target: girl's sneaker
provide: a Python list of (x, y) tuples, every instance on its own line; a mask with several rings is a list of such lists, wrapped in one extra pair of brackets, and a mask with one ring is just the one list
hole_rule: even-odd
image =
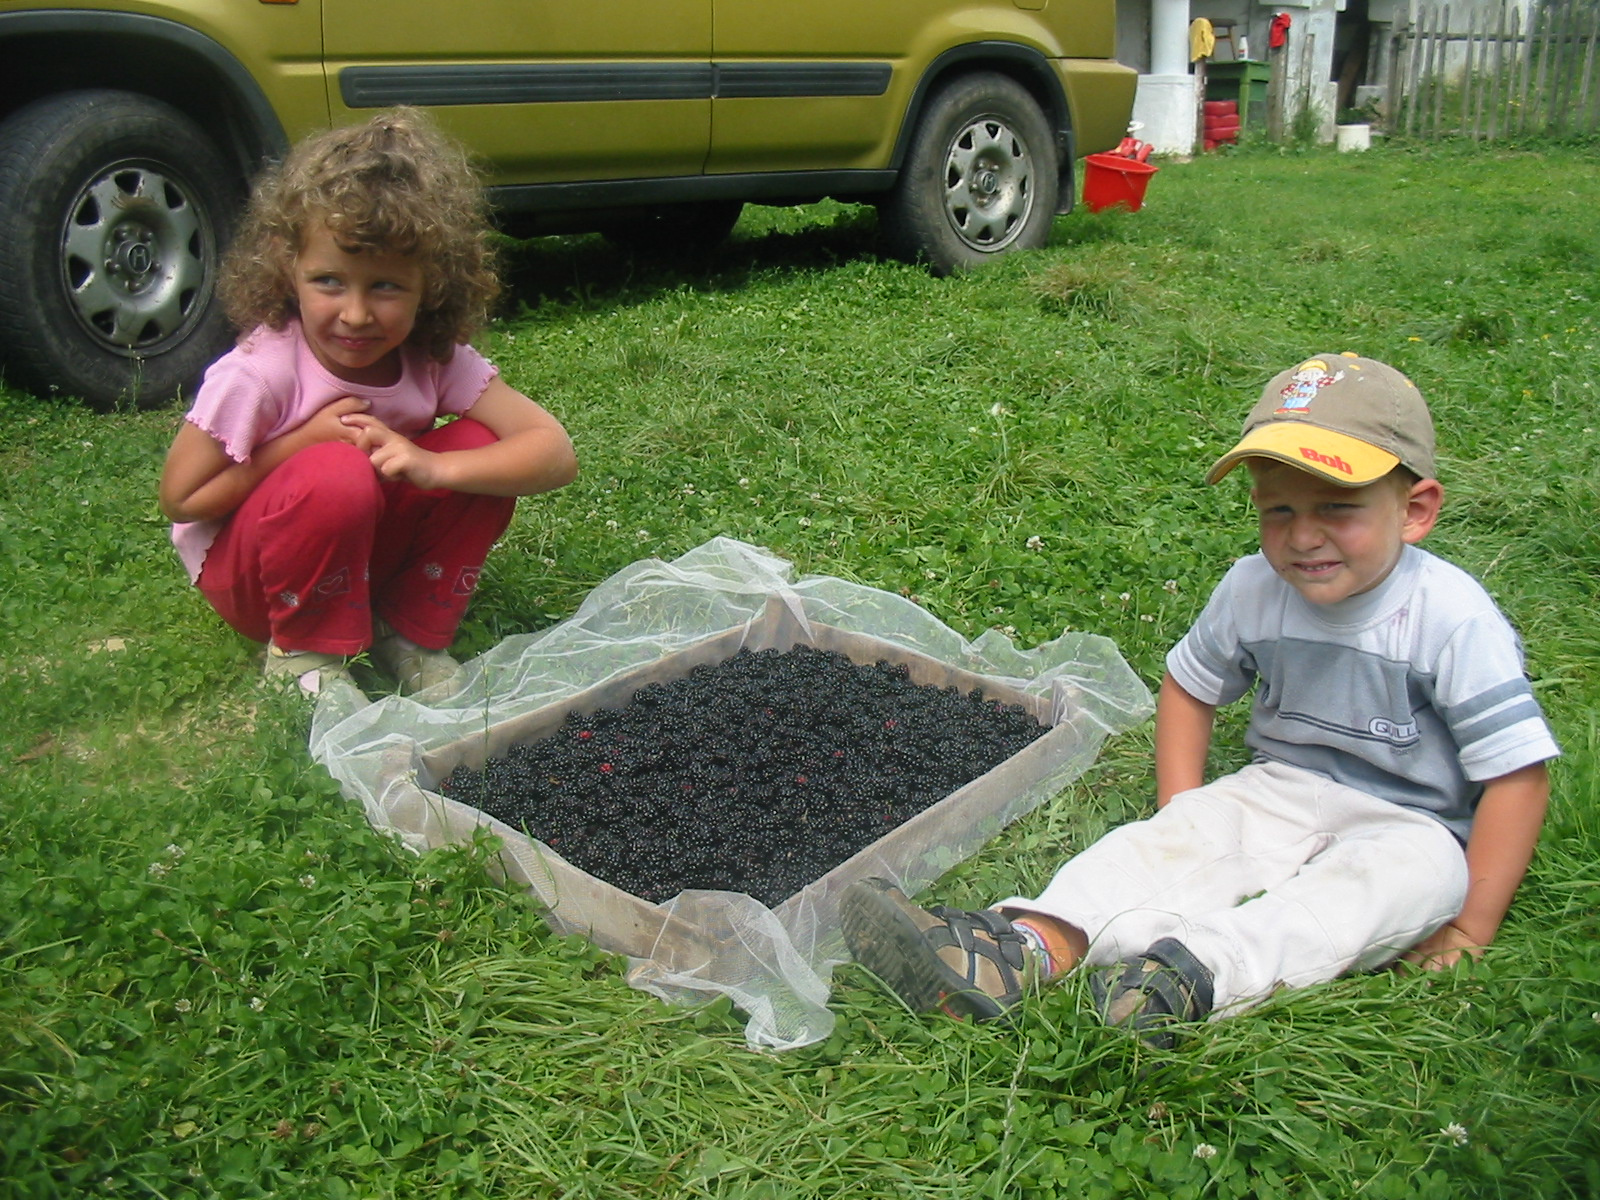
[(304, 693), (316, 695), (336, 678), (355, 685), (343, 656), (318, 652), (285, 650), (269, 642), (266, 653), (263, 672), (268, 680), (294, 680)]
[(371, 660), (376, 668), (395, 679), (402, 694), (408, 695), (444, 682), (454, 677), (460, 669), (460, 664), (446, 651), (423, 648), (395, 631), (383, 619), (374, 619), (375, 640), (370, 651)]

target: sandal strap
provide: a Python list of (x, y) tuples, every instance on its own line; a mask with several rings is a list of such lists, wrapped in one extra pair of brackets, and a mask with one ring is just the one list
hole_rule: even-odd
[(999, 975), (1004, 994), (996, 997), (1003, 1005), (1014, 1003), (1021, 997), (1024, 984), (1023, 973), (1027, 960), (1027, 942), (1002, 915), (989, 910), (969, 911), (937, 906), (928, 911), (945, 922), (943, 928), (936, 927), (926, 931), (924, 937), (935, 950), (953, 945), (965, 955), (965, 978), (969, 987), (984, 990), (977, 977), (984, 959), (991, 963)]
[(1146, 957), (1153, 959), (1168, 970), (1158, 972), (1182, 995), (1181, 1010), (1173, 1009), (1174, 1016), (1186, 1021), (1198, 1020), (1209, 1014), (1213, 1007), (1213, 973), (1180, 941), (1171, 937), (1160, 939), (1146, 951)]
[[(1169, 1022), (1196, 1022), (1210, 1013), (1213, 1005), (1213, 979), (1210, 970), (1178, 939), (1162, 938), (1143, 954), (1125, 959), (1092, 979), (1092, 988), (1099, 1011), (1108, 1024), (1125, 1025), (1148, 1034)], [(1168, 1037), (1156, 1035), (1164, 1045)]]

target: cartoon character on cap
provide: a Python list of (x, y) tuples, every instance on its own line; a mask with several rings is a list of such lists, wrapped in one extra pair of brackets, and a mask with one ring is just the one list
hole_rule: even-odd
[(1282, 402), (1276, 412), (1285, 413), (1305, 411), (1316, 397), (1320, 389), (1338, 382), (1344, 375), (1343, 371), (1330, 373), (1326, 362), (1321, 359), (1310, 359), (1298, 366), (1292, 374), (1289, 382), (1281, 391)]

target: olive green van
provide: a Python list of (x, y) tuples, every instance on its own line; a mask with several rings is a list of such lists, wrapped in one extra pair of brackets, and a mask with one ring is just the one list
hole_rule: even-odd
[(517, 235), (600, 230), (620, 243), (710, 247), (729, 231), (745, 203), (794, 204), (830, 197), (876, 204), (886, 247), (943, 274), (1046, 242), (1052, 216), (1072, 207), (1075, 158), (1116, 145), (1128, 125), (1136, 74), (1113, 60), (1115, 0), (602, 0), (577, 4), (535, 0), (72, 0), (50, 4), (0, 1), (0, 357), (8, 382), (81, 396), (96, 404), (159, 401), (192, 382), (227, 338), (212, 292), (218, 254), (254, 168), (304, 134), (398, 103), (426, 107), (481, 160), (500, 220)]

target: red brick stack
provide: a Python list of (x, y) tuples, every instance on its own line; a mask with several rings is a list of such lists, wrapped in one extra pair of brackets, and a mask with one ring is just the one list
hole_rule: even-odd
[(1237, 100), (1205, 101), (1203, 105), (1203, 149), (1211, 152), (1224, 143), (1236, 143), (1239, 137), (1240, 119)]

